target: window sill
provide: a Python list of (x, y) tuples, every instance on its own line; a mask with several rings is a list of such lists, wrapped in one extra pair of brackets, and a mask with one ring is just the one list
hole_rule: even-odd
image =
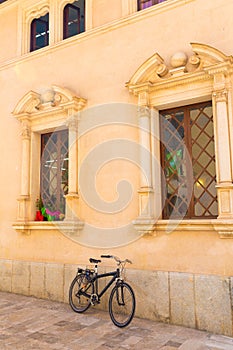
[(139, 218), (133, 222), (135, 228), (141, 235), (150, 236), (156, 236), (157, 232), (161, 232), (163, 233), (170, 234), (174, 232), (182, 232), (193, 231), (208, 232), (217, 233), (220, 238), (224, 238), (233, 239), (233, 218), (227, 218), (209, 219), (177, 220), (150, 220), (142, 218)]
[(30, 221), (24, 222), (18, 221), (12, 224), (13, 228), (18, 232), (24, 234), (29, 235), (34, 231), (59, 231), (62, 233), (71, 235), (76, 234), (78, 234), (81, 229), (82, 231), (84, 224), (84, 222), (75, 220), (76, 221), (70, 221), (66, 220), (62, 221)]

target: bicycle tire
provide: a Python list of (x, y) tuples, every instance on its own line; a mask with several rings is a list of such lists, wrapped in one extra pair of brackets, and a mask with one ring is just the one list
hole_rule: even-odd
[(121, 328), (126, 326), (132, 321), (135, 311), (136, 303), (135, 296), (133, 290), (130, 285), (125, 282), (121, 282), (116, 284), (116, 286), (112, 289), (109, 300), (109, 313), (112, 321), (117, 327), (121, 327)]
[(69, 303), (74, 312), (80, 313), (84, 312), (90, 307), (91, 303), (91, 296), (94, 292), (94, 285), (92, 281), (88, 281), (86, 275), (84, 274), (78, 274), (71, 283), (69, 290)]

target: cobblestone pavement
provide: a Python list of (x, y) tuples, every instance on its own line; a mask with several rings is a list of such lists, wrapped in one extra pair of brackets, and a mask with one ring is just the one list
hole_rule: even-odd
[(107, 312), (100, 311), (94, 308), (89, 309), (85, 314), (77, 314), (72, 311), (70, 307), (66, 304), (8, 293), (0, 292), (0, 350), (87, 350), (109, 350), (113, 349), (122, 350), (130, 349), (151, 350), (233, 350), (233, 338), (208, 333), (187, 328), (134, 318), (128, 327), (121, 329), (113, 325)]

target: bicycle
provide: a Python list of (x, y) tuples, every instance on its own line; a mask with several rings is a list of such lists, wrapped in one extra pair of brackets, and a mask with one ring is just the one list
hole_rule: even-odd
[[(98, 265), (102, 260), (91, 258), (89, 259), (90, 263), (94, 265), (94, 269), (89, 268), (83, 269), (78, 267), (77, 274), (71, 283), (69, 290), (69, 303), (74, 312), (80, 313), (84, 312), (92, 305), (100, 304), (100, 299), (115, 281), (115, 285), (112, 290), (109, 299), (108, 308), (111, 320), (117, 327), (125, 327), (132, 321), (135, 311), (136, 302), (134, 292), (131, 286), (124, 281), (123, 275), (126, 263), (132, 263), (129, 259), (121, 260), (117, 257), (112, 255), (101, 255), (101, 258), (112, 258), (117, 262), (117, 266), (116, 270), (110, 272), (99, 274), (98, 271)], [(105, 277), (113, 277), (99, 293), (98, 280)]]

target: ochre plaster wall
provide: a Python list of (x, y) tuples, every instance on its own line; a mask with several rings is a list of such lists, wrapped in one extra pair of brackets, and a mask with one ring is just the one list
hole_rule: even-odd
[[(232, 37), (233, 33), (232, 21), (233, 5), (231, 1), (194, 0), (182, 5), (156, 12), (156, 7), (147, 15), (135, 16), (134, 20), (122, 23), (115, 27), (105, 24), (119, 17), (121, 9), (113, 4), (105, 11), (108, 1), (97, 1), (94, 6), (93, 22), (95, 30), (49, 48), (16, 59), (17, 35), (17, 7), (12, 7), (0, 14), (0, 22), (5, 31), (0, 33), (1, 51), (0, 79), (1, 85), (1, 109), (0, 128), (1, 170), (0, 174), (1, 186), (0, 211), (0, 259), (49, 262), (76, 263), (86, 264), (89, 256), (97, 257), (110, 249), (94, 249), (80, 245), (58, 232), (33, 231), (29, 236), (16, 232), (12, 227), (17, 211), (17, 199), (20, 189), (21, 145), (20, 125), (11, 113), (21, 97), (31, 90), (41, 93), (53, 84), (69, 88), (78, 95), (87, 99), (87, 108), (101, 104), (113, 102), (136, 103), (136, 99), (125, 89), (125, 84), (144, 61), (157, 52), (168, 61), (173, 52), (182, 50), (190, 54), (189, 42), (201, 42), (215, 47), (229, 55), (233, 53)], [(172, 271), (209, 274), (233, 275), (233, 240), (221, 240), (216, 232), (186, 231), (167, 234), (158, 232), (156, 237), (143, 237), (125, 246), (111, 249), (112, 254), (133, 259), (134, 269)], [(136, 188), (129, 215), (136, 215), (138, 204), (136, 199), (138, 178), (134, 173), (134, 167), (129, 164), (130, 177)], [(104, 187), (103, 194), (108, 201), (114, 198), (114, 192), (111, 197), (110, 188)], [(129, 137), (137, 141), (138, 134), (134, 131), (130, 131)], [(82, 217), (88, 216), (87, 212), (80, 206), (80, 213)], [(98, 137), (102, 140), (106, 139), (106, 130)], [(102, 216), (99, 222), (108, 222), (109, 218)], [(107, 176), (111, 176), (111, 167), (107, 168)], [(80, 146), (80, 159), (84, 155)], [(98, 26), (104, 24), (104, 28), (98, 30)], [(125, 164), (119, 164), (123, 172)]]

